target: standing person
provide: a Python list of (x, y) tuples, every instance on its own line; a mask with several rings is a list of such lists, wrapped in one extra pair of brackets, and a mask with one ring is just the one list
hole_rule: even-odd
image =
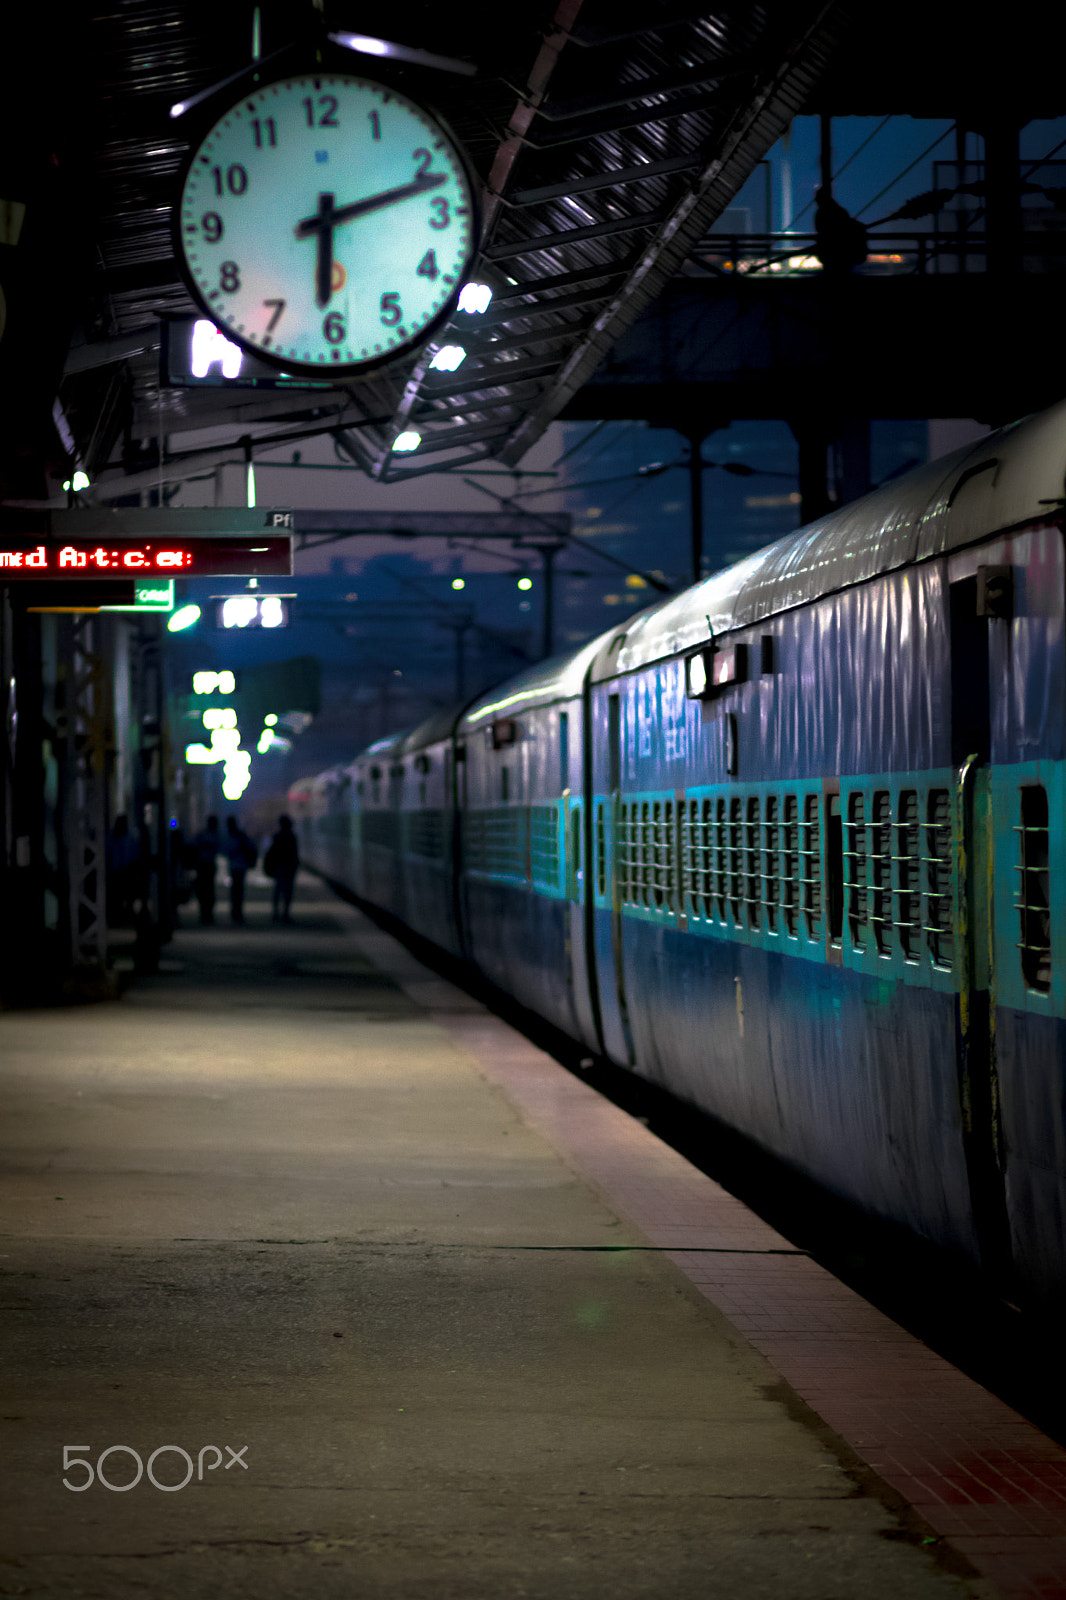
[(200, 909), (200, 923), (205, 926), (214, 922), (216, 858), (221, 847), (217, 816), (209, 815), (204, 827), (194, 837), (192, 847), (195, 875), (194, 890)]
[(264, 872), (274, 879), (273, 902), (273, 921), (291, 922), (289, 913), (295, 878), (299, 866), (298, 848), (291, 818), (283, 813), (279, 818), (279, 829), (273, 836), (264, 858)]
[(231, 919), (234, 924), (241, 924), (244, 920), (243, 910), (246, 872), (256, 863), (257, 850), (249, 837), (240, 827), (236, 818), (230, 815), (226, 822), (227, 833), (222, 845), (227, 856), (230, 879), (230, 897)]

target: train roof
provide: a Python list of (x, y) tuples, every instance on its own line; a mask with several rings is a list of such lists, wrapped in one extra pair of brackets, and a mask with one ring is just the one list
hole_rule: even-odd
[(515, 715), (525, 709), (580, 697), (582, 693), (588, 669), (601, 647), (605, 636), (601, 635), (570, 653), (552, 657), (533, 666), (506, 681), (474, 702), (461, 718), (460, 732), (476, 730), (495, 718)]
[(409, 754), (450, 739), (464, 707), (469, 701), (460, 701), (435, 713), (407, 733), (403, 740), (403, 754)]
[(635, 616), (626, 627), (602, 636), (592, 667), (593, 680), (600, 681), (706, 644), (709, 637), (747, 626), (884, 573), (1055, 514), (1066, 496), (1066, 400), (1040, 414), (1002, 428), (973, 445), (921, 467), (780, 540), (727, 569)]

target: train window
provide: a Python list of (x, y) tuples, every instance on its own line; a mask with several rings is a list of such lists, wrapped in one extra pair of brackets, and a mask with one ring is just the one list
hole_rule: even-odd
[(570, 787), (569, 768), (569, 714), (563, 711), (559, 716), (559, 750), (560, 772), (560, 789), (565, 792)]
[(781, 898), (782, 914), (786, 931), (791, 935), (797, 935), (799, 923), (799, 882), (800, 872), (798, 803), (796, 795), (785, 795), (783, 803), (781, 877)]
[(726, 819), (727, 808), (725, 798), (718, 797), (715, 807), (714, 842), (714, 853), (715, 869), (714, 876), (716, 909), (719, 922), (724, 925), (727, 921), (728, 865), (728, 837)]
[(501, 800), (506, 803), (509, 799), (510, 777), (510, 770), (505, 766), (500, 768)]
[(697, 893), (701, 896), (702, 916), (709, 921), (713, 913), (712, 895), (713, 891), (713, 800), (705, 797), (700, 808), (700, 821), (696, 847), (695, 865), (697, 873)]
[(728, 889), (729, 908), (734, 926), (741, 923), (741, 909), (744, 892), (743, 881), (743, 803), (740, 797), (733, 797), (729, 803), (729, 866)]
[(950, 792), (945, 789), (932, 789), (928, 793), (925, 852), (926, 900), (927, 906), (926, 929), (929, 953), (934, 966), (951, 968), (954, 952), (952, 902), (952, 817)]
[(1020, 825), (1016, 829), (1019, 839), (1019, 895), (1014, 907), (1019, 911), (1021, 964), (1026, 986), (1041, 993), (1049, 993), (1051, 976), (1049, 837), (1049, 813), (1046, 789), (1040, 785), (1025, 785), (1020, 788)]
[(849, 936), (852, 946), (860, 951), (865, 948), (868, 931), (867, 834), (865, 823), (865, 800), (862, 793), (852, 793), (848, 800), (847, 834), (844, 862), (845, 901)]
[(639, 856), (639, 901), (649, 910), (652, 905), (652, 884), (653, 870), (652, 866), (651, 815), (651, 804), (646, 801), (641, 804), (640, 815)]
[(745, 827), (744, 900), (747, 926), (755, 931), (760, 927), (761, 893), (761, 872), (760, 803), (758, 797), (750, 797), (747, 802)]
[(601, 899), (606, 894), (606, 843), (605, 810), (604, 803), (599, 801), (596, 808), (596, 872), (597, 892)]
[(822, 898), (821, 871), (820, 800), (819, 795), (807, 795), (805, 799), (800, 847), (803, 900), (802, 906), (808, 938), (818, 939), (821, 934)]
[(902, 790), (899, 795), (896, 830), (897, 844), (896, 853), (897, 880), (896, 903), (896, 924), (899, 930), (900, 943), (905, 959), (911, 961), (918, 960), (920, 952), (921, 919), (920, 872), (919, 862), (920, 848), (919, 810), (917, 792), (913, 790)]
[(875, 791), (872, 799), (869, 878), (872, 901), (870, 919), (879, 955), (890, 955), (893, 947), (891, 802), (888, 790)]
[(534, 886), (554, 890), (558, 889), (559, 863), (558, 817), (557, 809), (554, 805), (531, 807), (531, 864)]
[(778, 924), (779, 873), (778, 856), (779, 845), (778, 804), (777, 798), (771, 795), (766, 797), (764, 813), (763, 834), (763, 864), (761, 878), (761, 895), (766, 914), (768, 932), (776, 932)]
[(669, 911), (676, 912), (675, 857), (675, 836), (674, 801), (665, 801), (663, 808), (663, 816), (661, 832), (657, 847), (657, 871), (665, 905)]
[(623, 802), (618, 808), (615, 835), (615, 875), (617, 898), (617, 903), (624, 904), (631, 903), (632, 893), (632, 881), (629, 852), (630, 805)]

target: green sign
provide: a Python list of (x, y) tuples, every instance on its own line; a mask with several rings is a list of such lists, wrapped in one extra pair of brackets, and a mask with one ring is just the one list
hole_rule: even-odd
[(174, 607), (174, 579), (152, 578), (144, 578), (135, 580), (134, 601), (133, 605), (115, 606), (104, 606), (99, 609), (110, 612), (171, 612)]

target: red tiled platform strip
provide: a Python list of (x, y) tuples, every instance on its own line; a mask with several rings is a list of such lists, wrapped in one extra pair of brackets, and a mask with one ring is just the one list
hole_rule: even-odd
[(1066, 1451), (843, 1285), (645, 1129), (491, 1016), (441, 1011), (435, 1018), (469, 1051), (486, 1077), (498, 1084), (580, 1175), (598, 1185), (615, 1209), (673, 1260), (836, 1433), (1007, 1597), (1066, 1598)]

